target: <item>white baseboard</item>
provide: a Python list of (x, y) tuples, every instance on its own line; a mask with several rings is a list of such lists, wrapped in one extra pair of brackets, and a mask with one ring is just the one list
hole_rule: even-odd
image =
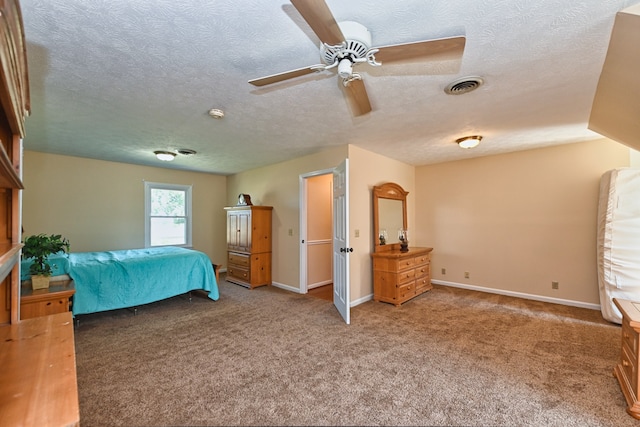
[[(490, 293), (514, 297), (538, 301), (590, 309), (599, 311), (601, 308), (599, 304), (586, 303), (579, 301), (556, 298), (518, 292), (504, 290), (473, 285), (437, 280), (432, 280), (433, 284), (445, 286), (454, 287), (482, 292)], [(301, 293), (300, 289), (291, 286), (276, 282), (272, 282), (272, 286), (296, 293)], [(373, 299), (373, 293), (350, 302), (350, 307), (354, 307)]]
[(594, 304), (571, 300), (549, 297), (531, 294), (510, 291), (479, 286), (458, 283), (438, 280), (432, 280), (433, 284), (460, 288), (483, 292), (496, 294), (520, 298), (545, 302), (596, 310), (600, 310), (601, 308), (599, 304)]
[[(300, 289), (287, 285), (281, 284), (283, 283), (272, 282), (272, 286), (296, 293), (302, 293)], [(373, 299), (373, 294), (370, 294), (350, 302), (350, 307), (354, 307), (358, 305)]]
[(353, 301), (350, 303), (350, 307), (354, 307), (365, 302), (369, 301), (373, 299), (373, 294), (370, 294)]
[(326, 280), (318, 282), (312, 284), (308, 284), (307, 288), (310, 290), (319, 287), (327, 285), (333, 283), (333, 280), (331, 279), (327, 279), (329, 280)]
[(273, 282), (272, 280), (272, 286), (276, 287), (289, 291), (296, 293), (302, 293), (300, 289), (287, 285), (281, 284), (283, 283)]

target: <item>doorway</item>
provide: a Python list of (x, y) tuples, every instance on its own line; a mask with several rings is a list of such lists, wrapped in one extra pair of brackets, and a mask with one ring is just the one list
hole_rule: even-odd
[(301, 236), (302, 240), (301, 251), (301, 293), (311, 293), (316, 288), (315, 294), (322, 293), (322, 288), (332, 287), (333, 277), (332, 235), (333, 213), (333, 170), (316, 171), (302, 177), (301, 190), (302, 194), (301, 227)]
[(300, 198), (301, 202), (300, 219), (301, 242), (300, 247), (300, 293), (308, 293), (309, 288), (314, 288), (332, 283), (333, 303), (346, 324), (350, 324), (350, 290), (348, 254), (354, 250), (349, 247), (349, 217), (348, 202), (349, 198), (348, 159), (344, 159), (339, 165), (332, 169), (321, 171), (300, 176)]

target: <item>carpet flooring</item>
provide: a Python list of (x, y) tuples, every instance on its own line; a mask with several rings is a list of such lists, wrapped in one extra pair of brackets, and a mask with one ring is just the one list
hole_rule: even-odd
[(331, 302), (269, 286), (251, 290), (225, 282), (221, 276), (219, 301), (214, 302), (196, 294), (191, 301), (184, 295), (140, 307), (135, 316), (130, 309), (80, 316), (75, 330), (81, 426), (346, 425), (525, 426), (639, 426), (640, 422), (625, 413), (626, 403), (612, 372), (620, 353), (620, 326), (605, 322), (597, 311), (439, 286), (399, 307), (370, 301), (351, 309), (351, 325), (346, 325)]

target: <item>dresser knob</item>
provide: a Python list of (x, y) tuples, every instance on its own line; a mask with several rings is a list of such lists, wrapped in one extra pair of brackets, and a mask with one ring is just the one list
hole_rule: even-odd
[(626, 332), (623, 333), (624, 338), (628, 339), (630, 337), (628, 333)]
[(627, 360), (623, 360), (622, 363), (622, 365), (626, 367), (630, 366), (629, 362)]

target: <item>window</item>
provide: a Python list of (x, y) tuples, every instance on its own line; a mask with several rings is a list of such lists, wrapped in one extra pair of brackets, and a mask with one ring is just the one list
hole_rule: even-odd
[(192, 246), (191, 190), (191, 186), (145, 182), (145, 247), (162, 246)]

